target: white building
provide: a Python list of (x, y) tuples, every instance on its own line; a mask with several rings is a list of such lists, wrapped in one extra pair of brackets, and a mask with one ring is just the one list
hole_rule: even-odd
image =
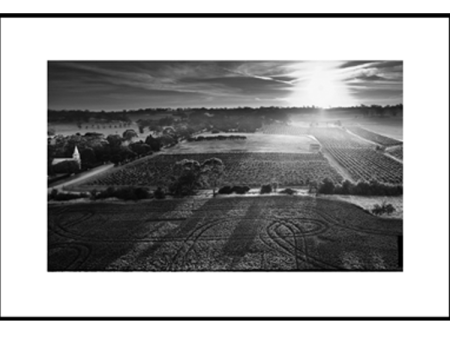
[(79, 171), (80, 169), (81, 171), (81, 160), (79, 152), (77, 146), (75, 146), (72, 158), (57, 158), (53, 159), (52, 164), (53, 165), (55, 165), (62, 162), (69, 161), (74, 161), (77, 163)]

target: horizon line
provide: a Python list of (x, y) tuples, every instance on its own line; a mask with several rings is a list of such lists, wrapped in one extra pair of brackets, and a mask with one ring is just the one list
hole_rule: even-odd
[(398, 104), (386, 105), (375, 105), (377, 104), (368, 105), (362, 104), (350, 106), (334, 106), (330, 107), (310, 106), (260, 106), (256, 107), (250, 106), (236, 106), (230, 107), (226, 106), (216, 107), (207, 106), (197, 107), (156, 107), (136, 108), (132, 109), (112, 110), (97, 110), (68, 108), (60, 109), (56, 109), (48, 108), (47, 111), (78, 111), (83, 112), (102, 113), (120, 113), (133, 112), (141, 110), (160, 110), (165, 109), (175, 110), (182, 109), (180, 110), (209, 109), (229, 109), (227, 110), (236, 109), (263, 109), (267, 108), (286, 109), (319, 109), (326, 110), (337, 109), (360, 108), (380, 107), (384, 108), (389, 107), (403, 106), (403, 103), (396, 103)]

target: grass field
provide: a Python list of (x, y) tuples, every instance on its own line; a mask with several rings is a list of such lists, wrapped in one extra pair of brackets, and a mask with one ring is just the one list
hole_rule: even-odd
[(319, 143), (309, 136), (296, 136), (274, 135), (270, 135), (246, 133), (220, 133), (218, 134), (204, 133), (195, 136), (206, 136), (208, 137), (222, 135), (226, 136), (235, 135), (245, 136), (248, 139), (240, 140), (217, 140), (190, 142), (183, 142), (172, 148), (166, 150), (166, 153), (171, 153), (175, 154), (182, 153), (198, 153), (241, 152), (260, 152), (301, 153), (310, 152), (309, 148), (310, 144), (315, 144)]
[(402, 220), (378, 218), (349, 203), (305, 197), (270, 196), (266, 197), (244, 197), (204, 199), (181, 199), (135, 203), (84, 203), (49, 205), (49, 242), (48, 271), (76, 271), (143, 270), (147, 271), (264, 270), (399, 270), (397, 236), (402, 235)]

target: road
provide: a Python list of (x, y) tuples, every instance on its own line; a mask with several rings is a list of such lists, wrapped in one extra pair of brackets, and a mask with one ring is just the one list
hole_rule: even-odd
[(89, 171), (76, 175), (70, 180), (55, 186), (47, 188), (50, 191), (54, 189), (55, 189), (59, 191), (62, 191), (64, 187), (74, 184), (89, 178), (95, 175), (97, 175), (101, 173), (114, 167), (114, 164), (107, 164), (95, 168)]

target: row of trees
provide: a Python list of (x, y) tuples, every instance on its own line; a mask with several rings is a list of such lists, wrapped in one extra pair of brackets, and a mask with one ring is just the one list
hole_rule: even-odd
[(85, 123), (94, 122), (100, 122), (102, 123), (112, 121), (119, 121), (127, 123), (131, 123), (131, 120), (127, 114), (123, 112), (104, 112), (106, 111), (95, 112), (87, 110), (48, 110), (48, 122), (65, 122), (63, 123), (71, 122), (81, 122)]
[(332, 194), (351, 195), (374, 196), (397, 196), (403, 194), (403, 185), (394, 185), (381, 183), (375, 180), (372, 180), (368, 182), (364, 181), (360, 181), (355, 184), (347, 180), (343, 181), (342, 184), (335, 184), (330, 178), (325, 178), (319, 185), (314, 182), (310, 184), (310, 191), (316, 189), (317, 192), (323, 194)]
[(378, 117), (401, 116), (403, 113), (403, 104), (399, 104), (395, 105), (387, 105), (383, 106), (379, 105), (362, 105), (350, 107), (335, 107), (327, 111), (331, 112), (335, 111), (339, 112), (344, 110), (354, 112), (366, 117)]

